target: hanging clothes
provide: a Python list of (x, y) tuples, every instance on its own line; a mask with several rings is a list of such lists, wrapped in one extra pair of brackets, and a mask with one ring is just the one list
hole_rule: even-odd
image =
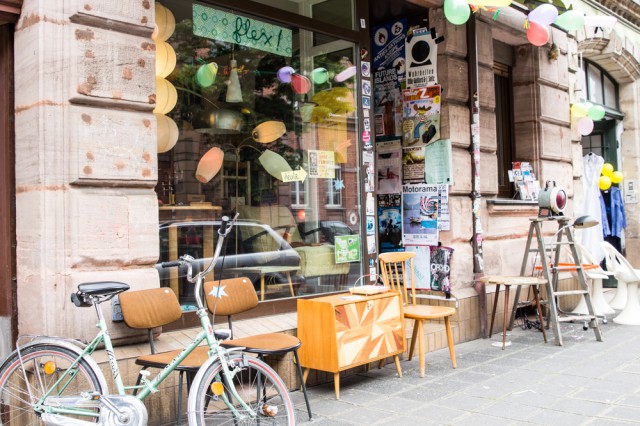
[[(583, 198), (582, 215), (589, 215), (601, 220), (603, 214), (601, 206), (600, 195), (600, 190), (598, 184), (604, 162), (604, 158), (594, 153), (589, 153), (583, 157), (583, 162), (584, 170), (582, 178), (583, 192)], [(602, 223), (593, 227), (581, 230), (580, 241), (589, 251), (597, 262), (601, 262), (604, 258), (605, 254), (600, 244), (603, 239), (603, 228)]]
[[(620, 189), (615, 186), (610, 186), (608, 194), (600, 193), (600, 199), (603, 234), (604, 238), (611, 236), (621, 238), (622, 230), (627, 226), (624, 206)], [(610, 200), (605, 200), (605, 196), (610, 197)]]

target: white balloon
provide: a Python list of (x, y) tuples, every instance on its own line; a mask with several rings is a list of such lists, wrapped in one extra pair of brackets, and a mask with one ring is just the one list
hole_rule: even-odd
[(582, 117), (577, 123), (577, 128), (580, 134), (584, 136), (591, 134), (594, 128), (594, 123), (592, 119), (588, 117)]

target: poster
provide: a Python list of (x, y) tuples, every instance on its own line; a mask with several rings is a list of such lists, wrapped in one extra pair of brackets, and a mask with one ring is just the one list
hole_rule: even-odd
[(425, 150), (424, 179), (426, 184), (444, 184), (453, 185), (452, 160), (452, 152), (451, 141), (448, 139), (440, 139), (428, 145)]
[(430, 247), (431, 253), (430, 265), (431, 271), (431, 277), (430, 286), (432, 290), (441, 291), (445, 292), (449, 296), (451, 292), (451, 289), (449, 277), (450, 277), (450, 269), (451, 257), (454, 249), (448, 247), (440, 246), (438, 247)]
[(369, 235), (375, 235), (375, 217), (373, 216), (366, 216), (366, 234)]
[(428, 144), (439, 139), (440, 117), (440, 100), (441, 86), (435, 85), (436, 86), (418, 87), (411, 89), (403, 90), (403, 114), (404, 120), (402, 126), (404, 146), (412, 146), (419, 143)]
[(324, 178), (335, 179), (335, 155), (334, 151), (330, 151), (308, 150), (308, 158), (309, 170), (308, 177), (313, 178)]
[(402, 189), (401, 173), (402, 171), (401, 146), (400, 140), (393, 140), (395, 141), (379, 142), (376, 144), (378, 188), (378, 194), (387, 194), (400, 193)]
[(360, 260), (360, 235), (335, 235), (335, 263), (338, 264), (340, 263), (355, 262)]
[(402, 213), (403, 233), (403, 245), (438, 245), (438, 228), (437, 224), (438, 208), (438, 187), (434, 185), (403, 185)]
[(414, 29), (412, 35), (406, 38), (405, 46), (406, 58), (406, 88), (433, 85), (437, 83), (437, 45), (429, 29), (425, 28)]
[(425, 183), (425, 146), (415, 146), (415, 147), (402, 148), (402, 168), (403, 184), (412, 184), (416, 183), (420, 184)]
[[(414, 259), (413, 258), (415, 287), (417, 289), (430, 289), (431, 279), (431, 270), (430, 266), (431, 250), (430, 246), (408, 246), (406, 250), (417, 253)], [(407, 260), (407, 271), (409, 266)]]
[(446, 231), (450, 230), (450, 213), (449, 206), (448, 185), (442, 184), (437, 185), (438, 189), (438, 230), (441, 231)]
[(380, 245), (380, 253), (399, 251), (403, 251), (402, 238), (402, 233), (401, 194), (390, 194), (378, 195), (378, 230)]

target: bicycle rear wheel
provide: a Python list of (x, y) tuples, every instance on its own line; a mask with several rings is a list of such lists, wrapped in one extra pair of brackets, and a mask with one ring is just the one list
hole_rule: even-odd
[[(294, 410), (290, 395), (280, 377), (267, 364), (256, 358), (239, 355), (234, 355), (228, 360), (231, 370), (238, 369), (231, 380), (241, 399), (258, 415), (252, 416), (232, 394), (229, 383), (223, 375), (222, 367), (219, 361), (212, 364), (204, 371), (199, 372), (193, 383), (189, 396), (188, 410), (189, 424), (201, 426), (208, 425), (295, 425)], [(229, 404), (224, 403), (223, 393), (227, 397)]]
[[(85, 359), (80, 360), (69, 376), (56, 385), (59, 378), (78, 357), (78, 353), (64, 346), (44, 343), (26, 347), (20, 351), (22, 362), (16, 351), (11, 354), (0, 368), (0, 426), (43, 425), (40, 415), (34, 411), (34, 406), (45, 393), (51, 390), (50, 396), (76, 396), (84, 392), (96, 392), (103, 393), (102, 385), (99, 376)], [(98, 421), (95, 417), (82, 416), (81, 419), (88, 421)]]

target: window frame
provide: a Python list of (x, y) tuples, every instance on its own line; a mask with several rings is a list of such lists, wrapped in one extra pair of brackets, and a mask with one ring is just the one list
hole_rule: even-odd
[[(511, 164), (514, 160), (515, 144), (514, 107), (513, 94), (512, 67), (508, 65), (498, 62), (494, 62), (493, 72), (494, 78), (495, 109), (496, 125), (496, 148), (498, 179), (498, 197), (503, 198), (513, 198), (515, 194), (515, 189), (513, 183), (509, 181), (508, 170), (511, 169)], [(499, 99), (504, 100), (504, 106), (509, 110), (502, 113), (502, 121), (499, 116), (499, 104)], [(505, 88), (507, 93), (503, 93), (500, 97), (498, 92), (499, 88)], [(498, 79), (503, 79), (505, 84), (498, 86)], [(509, 125), (505, 128), (499, 124), (506, 123)]]
[[(594, 62), (586, 60), (584, 62), (584, 77), (586, 94), (586, 98), (589, 102), (601, 105), (607, 108), (614, 110), (619, 111), (619, 86), (616, 80), (603, 68)], [(593, 96), (589, 82), (590, 68), (597, 69), (600, 74), (599, 85), (600, 91), (600, 95), (602, 98), (603, 103), (595, 102), (592, 98)], [(615, 96), (615, 107), (613, 107), (606, 105), (605, 88), (605, 79), (611, 82), (614, 88)]]

